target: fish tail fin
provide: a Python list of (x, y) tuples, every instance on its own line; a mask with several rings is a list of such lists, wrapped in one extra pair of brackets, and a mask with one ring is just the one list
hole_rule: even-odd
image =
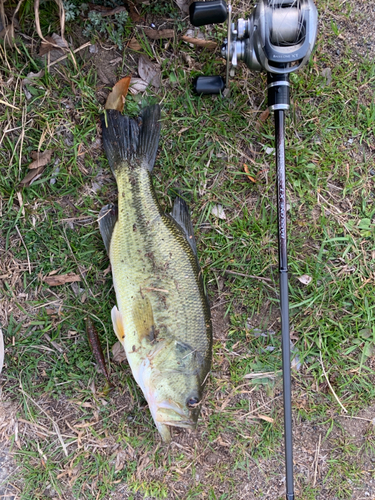
[(156, 157), (160, 133), (160, 108), (158, 104), (144, 108), (141, 114), (138, 118), (132, 119), (116, 110), (108, 110), (101, 116), (103, 143), (105, 152), (109, 162), (112, 172), (116, 177), (116, 172), (126, 165), (139, 165), (152, 171)]

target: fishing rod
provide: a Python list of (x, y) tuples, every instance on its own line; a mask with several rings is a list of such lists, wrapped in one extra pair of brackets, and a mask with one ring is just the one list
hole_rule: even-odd
[(243, 61), (250, 70), (267, 71), (268, 109), (274, 112), (276, 154), (279, 273), (282, 352), (285, 458), (286, 482), (286, 500), (294, 500), (292, 413), (290, 347), (289, 305), (288, 288), (286, 179), (285, 162), (285, 113), (290, 107), (289, 90), (289, 74), (300, 69), (309, 59), (315, 43), (317, 32), (317, 10), (312, 0), (260, 0), (251, 13), (249, 19), (238, 19), (237, 24), (232, 23), (232, 8), (222, 0), (215, 0), (206, 2), (193, 2), (190, 7), (190, 21), (195, 26), (228, 22), (227, 37), (220, 52), (227, 62), (225, 82), (221, 76), (199, 76), (194, 82), (194, 91), (199, 94), (220, 94), (229, 88), (230, 67), (236, 67), (239, 61)]

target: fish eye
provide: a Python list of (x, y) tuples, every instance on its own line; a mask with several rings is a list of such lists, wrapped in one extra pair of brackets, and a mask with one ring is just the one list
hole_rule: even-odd
[(189, 398), (187, 402), (187, 406), (190, 408), (195, 408), (196, 406), (199, 402), (198, 398), (194, 397), (190, 398)]

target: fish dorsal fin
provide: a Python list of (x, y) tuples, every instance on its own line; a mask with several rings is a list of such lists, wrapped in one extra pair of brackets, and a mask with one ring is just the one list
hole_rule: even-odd
[(117, 206), (112, 204), (108, 204), (102, 208), (99, 214), (99, 220), (98, 218), (100, 232), (105, 246), (108, 254), (109, 255), (110, 244), (114, 227), (117, 221), (118, 215), (118, 211)]
[(151, 341), (155, 340), (155, 329), (152, 306), (150, 301), (147, 296), (144, 295), (137, 298), (134, 303), (132, 311), (133, 319), (140, 342), (144, 339)]
[(190, 245), (195, 255), (197, 255), (197, 250), (196, 243), (193, 230), (193, 226), (191, 220), (189, 209), (185, 201), (181, 197), (177, 196), (174, 201), (173, 209), (170, 215), (175, 220), (182, 230), (186, 239)]
[(122, 316), (120, 312), (117, 308), (118, 307), (114, 306), (111, 311), (111, 316), (114, 330), (117, 337), (121, 344), (125, 343), (124, 342), (125, 336), (124, 325)]
[(154, 106), (149, 106), (143, 109), (140, 118), (142, 122), (142, 127), (139, 139), (138, 153), (143, 160), (145, 166), (151, 173), (155, 162), (159, 141), (161, 124), (160, 126), (160, 109), (159, 105), (152, 105)]

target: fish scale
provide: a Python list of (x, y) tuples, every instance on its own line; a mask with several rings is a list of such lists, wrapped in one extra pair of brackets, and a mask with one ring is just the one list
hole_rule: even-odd
[[(140, 292), (149, 294), (157, 328), (162, 325), (161, 331), (173, 336), (178, 340), (188, 343), (194, 343), (194, 347), (205, 356), (209, 347), (209, 340), (200, 334), (205, 327), (207, 314), (202, 299), (197, 301), (197, 297), (201, 297), (199, 282), (196, 277), (198, 272), (194, 256), (184, 237), (177, 232), (173, 222), (162, 214), (153, 194), (149, 172), (144, 169), (135, 172), (125, 167), (117, 178), (117, 182), (120, 195), (118, 203), (118, 220), (114, 229), (110, 249), (110, 257), (118, 306), (127, 325), (132, 315), (132, 301)], [(167, 290), (168, 294), (151, 289)], [(131, 337), (131, 343), (135, 338)], [(148, 293), (147, 288), (152, 290)]]
[(190, 217), (186, 204), (180, 198), (176, 199), (171, 216), (163, 214), (153, 189), (151, 175), (159, 139), (159, 108), (154, 106), (145, 109), (138, 120), (132, 120), (115, 111), (110, 111), (102, 121), (104, 147), (118, 186), (118, 209), (108, 205), (101, 210), (99, 221), (101, 233), (110, 258), (117, 305), (111, 312), (115, 331), (124, 348), (134, 377), (147, 399), (152, 416), (163, 440), (167, 442), (171, 439), (169, 426), (194, 428), (198, 416), (203, 387), (210, 369), (212, 352), (212, 330), (208, 302), (203, 289)]

